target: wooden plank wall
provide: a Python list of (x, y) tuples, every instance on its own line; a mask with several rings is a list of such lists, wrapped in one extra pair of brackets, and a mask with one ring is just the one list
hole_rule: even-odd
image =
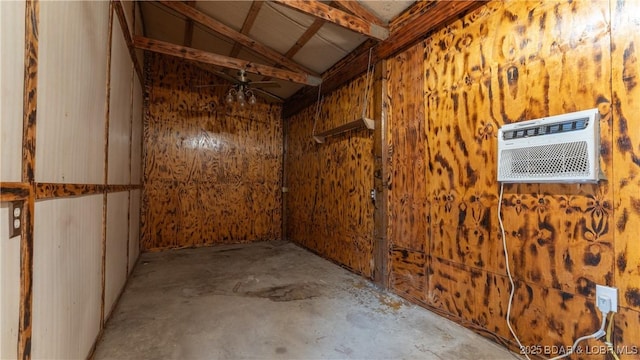
[[(595, 332), (602, 316), (595, 307), (595, 283), (620, 288), (619, 311), (615, 318), (614, 339), (623, 359), (637, 358), (640, 344), (640, 246), (636, 240), (640, 225), (640, 180), (640, 121), (636, 115), (640, 110), (636, 45), (640, 39), (639, 5), (632, 1), (605, 2), (569, 1), (493, 1), (386, 61), (388, 140), (386, 144), (388, 188), (389, 285), (394, 292), (511, 347), (515, 345), (506, 323), (509, 286), (498, 222), (499, 185), (496, 181), (497, 131), (502, 124), (596, 107), (601, 112), (602, 165), (609, 180), (596, 185), (506, 185), (503, 205), (510, 264), (516, 279), (516, 293), (511, 320), (524, 346), (570, 346), (577, 337)], [(372, 256), (361, 240), (370, 233), (372, 214), (366, 191), (372, 184), (370, 156), (373, 146), (369, 133), (360, 131), (329, 139), (325, 144), (316, 144), (311, 137), (315, 110), (313, 105), (287, 120), (286, 174), (288, 187), (286, 237), (365, 276), (370, 276)], [(362, 88), (362, 77), (326, 97), (321, 108), (317, 132), (344, 122), (347, 113), (358, 114), (356, 97)], [(590, 341), (592, 352), (587, 358), (605, 358), (600, 342)]]
[[(635, 1), (519, 1), (507, 2), (495, 1), (477, 10), (388, 61), (390, 182), (389, 197), (390, 287), (400, 295), (435, 310), (498, 341), (513, 344), (505, 319), (509, 288), (497, 215), (499, 185), (496, 181), (497, 129), (505, 123), (597, 107), (601, 114), (602, 151), (601, 161), (608, 180), (596, 185), (506, 185), (503, 206), (510, 263), (516, 279), (516, 293), (511, 320), (524, 346), (545, 345), (569, 346), (579, 336), (592, 333), (599, 327), (601, 315), (594, 306), (595, 283), (618, 287), (620, 308), (615, 321), (615, 345), (640, 346), (640, 245), (637, 234), (640, 229), (640, 160), (640, 89), (637, 85), (640, 35), (640, 7)], [(628, 349), (621, 358), (637, 358), (638, 353)]]
[[(317, 144), (312, 137), (316, 108), (311, 106), (287, 120), (287, 136), (286, 171), (288, 192), (286, 196), (287, 206), (286, 238), (371, 279), (373, 272), (373, 216), (374, 206), (370, 198), (370, 191), (373, 187), (373, 132), (365, 129), (352, 131), (326, 139), (325, 143)], [(364, 75), (334, 92), (322, 100), (315, 132), (322, 132), (361, 117), (366, 83)], [(371, 99), (369, 99), (368, 116), (372, 117)]]
[[(229, 84), (216, 78), (193, 63), (172, 57), (149, 53), (146, 64), (147, 78), (146, 118), (144, 124), (144, 187), (142, 203), (142, 249), (154, 250), (277, 239), (281, 239), (282, 209), (281, 195), (282, 173), (282, 137), (281, 104), (265, 104), (262, 100), (246, 110), (225, 107), (224, 100)], [(219, 87), (197, 87), (212, 83), (223, 84)]]

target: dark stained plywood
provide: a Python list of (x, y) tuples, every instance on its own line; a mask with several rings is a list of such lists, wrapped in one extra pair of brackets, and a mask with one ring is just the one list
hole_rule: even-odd
[(640, 95), (637, 84), (638, 5), (633, 2), (489, 2), (388, 61), (389, 131), (389, 228), (391, 287), (399, 294), (444, 314), (500, 342), (513, 341), (505, 320), (509, 288), (497, 215), (499, 185), (496, 181), (497, 131), (502, 124), (597, 107), (601, 116), (601, 164), (609, 180), (596, 185), (505, 185), (503, 211), (510, 265), (517, 282), (512, 322), (524, 345), (570, 345), (576, 337), (596, 331), (601, 315), (594, 307), (595, 283), (619, 287), (621, 311), (615, 323), (615, 343), (623, 345), (638, 345), (638, 328), (640, 281), (637, 234), (640, 227), (639, 134)]
[(148, 113), (144, 126), (144, 185), (142, 211), (142, 243), (145, 250), (212, 245), (222, 243), (237, 243), (281, 238), (282, 124), (280, 118), (280, 106), (260, 103), (246, 110), (225, 107), (223, 100), (228, 87), (197, 87), (214, 81), (226, 85), (192, 63), (161, 55), (150, 55), (148, 64)]
[(620, 302), (626, 306), (640, 312), (640, 243), (639, 239), (640, 217), (640, 121), (637, 114), (640, 113), (640, 64), (638, 60), (640, 56), (640, 6), (637, 2), (627, 1), (612, 4), (612, 72), (613, 94), (612, 104), (613, 120), (613, 137), (610, 150), (613, 155), (615, 170), (610, 178), (616, 194), (613, 203), (615, 217), (610, 219), (610, 231), (615, 232), (615, 267), (614, 276), (621, 289)]
[[(287, 238), (302, 245), (367, 277), (371, 277), (373, 273), (373, 216), (374, 206), (370, 198), (370, 191), (373, 187), (373, 133), (368, 129), (355, 130), (327, 138), (325, 143), (317, 144), (312, 137), (315, 117), (315, 107), (310, 107), (287, 120), (287, 137), (288, 151), (286, 157), (287, 189)], [(365, 76), (325, 97), (319, 113), (316, 131), (321, 132), (341, 125), (361, 116), (365, 89)], [(367, 116), (372, 117), (372, 106), (368, 106)]]

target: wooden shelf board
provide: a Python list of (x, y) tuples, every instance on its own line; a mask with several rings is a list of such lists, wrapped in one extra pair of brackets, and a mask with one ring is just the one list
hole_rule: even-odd
[(371, 130), (375, 129), (375, 121), (371, 119), (365, 117), (361, 117), (357, 119), (344, 124), (334, 128), (321, 132), (313, 135), (314, 140), (318, 143), (324, 143), (326, 137), (334, 136), (353, 130), (364, 128)]

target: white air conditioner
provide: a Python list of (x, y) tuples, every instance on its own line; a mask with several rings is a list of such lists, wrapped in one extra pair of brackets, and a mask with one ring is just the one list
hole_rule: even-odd
[(605, 178), (600, 168), (600, 150), (599, 113), (597, 108), (505, 125), (498, 131), (498, 181), (508, 183), (594, 183)]

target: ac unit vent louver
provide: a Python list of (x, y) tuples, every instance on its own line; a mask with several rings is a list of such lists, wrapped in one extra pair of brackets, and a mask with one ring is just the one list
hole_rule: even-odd
[(498, 131), (498, 181), (510, 183), (520, 183), (595, 182), (605, 178), (600, 169), (599, 157), (600, 153), (599, 114), (596, 108), (582, 111), (505, 125)]

